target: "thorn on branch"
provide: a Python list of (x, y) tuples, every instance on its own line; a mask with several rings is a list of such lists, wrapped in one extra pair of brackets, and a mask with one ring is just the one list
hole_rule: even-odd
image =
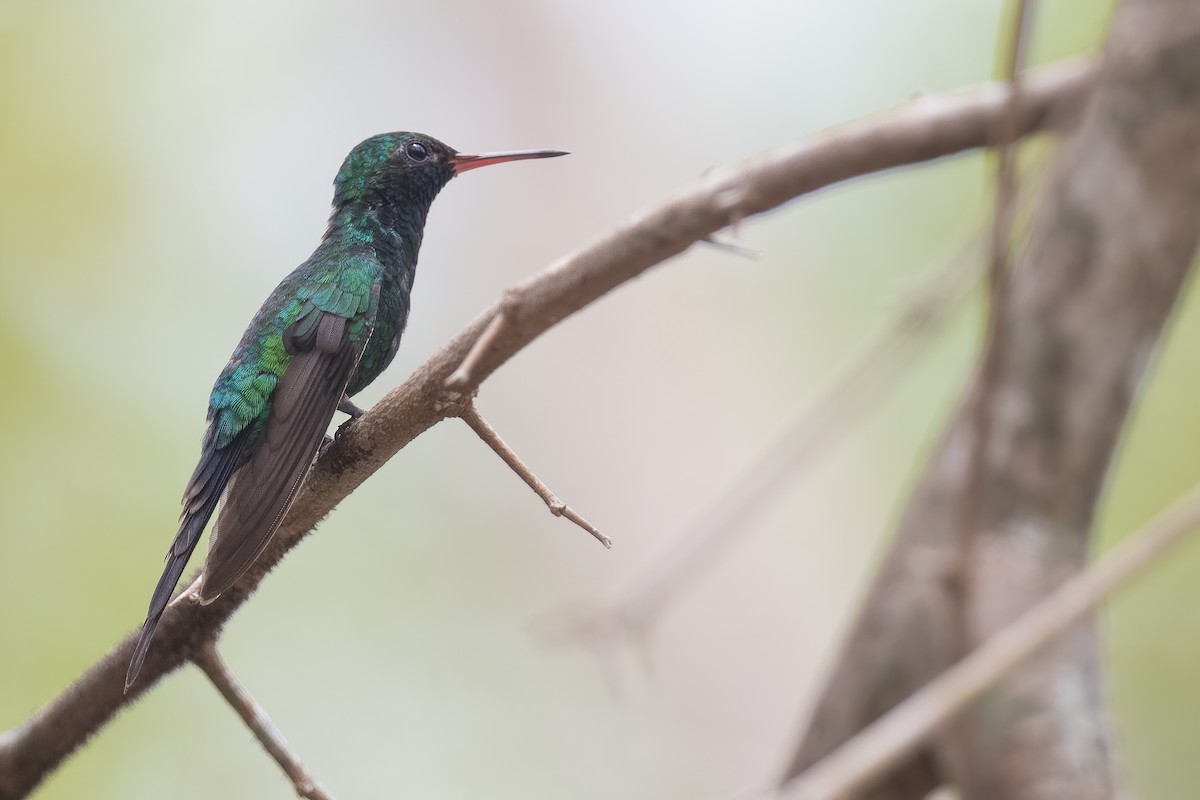
[(514, 289), (507, 289), (504, 294), (499, 305), (499, 310), (473, 345), (461, 363), (444, 381), (444, 386), (449, 389), (464, 389), (469, 386), (473, 374), (483, 357), (509, 325), (520, 302), (520, 293)]
[(714, 199), (720, 211), (718, 211), (728, 219), (728, 226), (734, 239), (739, 238), (741, 222), (745, 219), (748, 202), (748, 189), (740, 183), (730, 185), (717, 192)]
[(546, 504), (552, 514), (557, 517), (565, 517), (589, 533), (607, 548), (611, 548), (612, 543), (611, 539), (559, 499), (532, 471), (502, 439), (498, 434), (482, 417), (472, 402), (465, 406), (459, 414), (460, 418), (515, 472)]
[(333, 800), (332, 796), (313, 776), (302, 763), (298, 756), (271, 721), (264, 710), (241, 684), (218, 653), (215, 642), (207, 642), (192, 660), (206, 675), (292, 782), (298, 796), (307, 800)]
[(718, 249), (756, 261), (762, 257), (761, 251), (745, 246), (733, 240), (714, 233), (700, 240), (700, 241)]

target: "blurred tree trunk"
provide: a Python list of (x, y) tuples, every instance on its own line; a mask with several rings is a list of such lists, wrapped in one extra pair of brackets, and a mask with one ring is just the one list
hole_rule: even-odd
[[(1002, 357), (990, 394), (991, 424), (977, 482), (970, 479), (978, 377), (934, 454), (900, 524), (898, 533), (786, 774), (795, 777), (940, 672), (1083, 567), (1087, 555), (1095, 511), (1119, 436), (1143, 373), (1187, 276), (1200, 234), (1200, 4), (1165, 0), (1126, 0), (1116, 12), (1099, 82), (1077, 130), (1060, 155), (1040, 204), (1029, 241), (1009, 284), (1009, 312), (999, 335)], [(1042, 655), (978, 702), (949, 730), (864, 795), (876, 799), (922, 798), (937, 785), (955, 784), (972, 800), (1086, 800), (1117, 797), (1120, 791), (1106, 707), (1096, 625), (1091, 622), (1072, 629)], [(965, 502), (976, 507), (975, 525), (963, 525)]]

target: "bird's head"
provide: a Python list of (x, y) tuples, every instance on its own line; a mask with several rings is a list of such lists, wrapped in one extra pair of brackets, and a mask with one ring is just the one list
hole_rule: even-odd
[(357, 145), (346, 158), (335, 180), (335, 205), (364, 204), (371, 207), (413, 204), (427, 208), (439, 191), (455, 176), (470, 169), (508, 161), (566, 155), (563, 151), (545, 150), (500, 152), (477, 155), (462, 154), (445, 144), (427, 135), (409, 132), (378, 134)]

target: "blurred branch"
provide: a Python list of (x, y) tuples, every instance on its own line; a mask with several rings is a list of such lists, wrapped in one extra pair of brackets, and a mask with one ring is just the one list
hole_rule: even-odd
[[(1006, 351), (994, 388), (995, 413), (983, 458), (983, 492), (970, 562), (962, 564), (959, 516), (974, 432), (969, 391), (908, 504), (892, 548), (839, 655), (786, 775), (787, 780), (804, 772), (952, 665), (962, 653), (953, 634), (960, 585), (969, 586), (964, 614), (971, 646), (987, 640), (1084, 567), (1095, 509), (1129, 407), (1194, 258), (1200, 227), (1200, 96), (1200, 7), (1167, 0), (1127, 0), (1118, 10), (1095, 93), (1072, 140), (1063, 148), (1034, 221), (1028, 248), (1011, 277), (1009, 314), (1001, 331)], [(898, 762), (871, 787), (854, 795), (874, 799), (924, 798), (938, 784), (956, 784), (964, 796), (996, 800), (1105, 799), (1118, 795), (1095, 626), (1080, 623), (1006, 681), (990, 690), (934, 741)]]
[(1200, 486), (1128, 537), (1120, 545), (993, 636), (960, 661), (783, 788), (781, 796), (790, 800), (823, 800), (846, 797), (879, 776), (947, 724), (952, 718), (1065, 630), (1095, 609), (1105, 596), (1153, 564), (1200, 527)]
[(559, 499), (536, 475), (503, 440), (481, 415), (472, 401), (459, 412), (460, 418), (544, 501), (552, 514), (557, 517), (564, 517), (589, 533), (607, 548), (611, 548), (612, 543), (611, 539)]
[(699, 241), (716, 249), (752, 260), (759, 260), (762, 256), (761, 252), (752, 248), (747, 247), (728, 237), (724, 237), (717, 233), (714, 233), (700, 240)]
[[(137, 684), (128, 695), (123, 693), (123, 676), (137, 636), (129, 635), (56, 699), (0, 741), (0, 800), (22, 797), (90, 735), (167, 674), (198, 655), (286, 553), (300, 542), (332, 509), (415, 437), (453, 413), (454, 403), (470, 396), (491, 373), (550, 327), (625, 282), (735, 221), (775, 208), (799, 196), (859, 176), (995, 144), (1002, 139), (1000, 120), (1006, 107), (1007, 87), (993, 84), (939, 96), (928, 96), (877, 116), (840, 126), (733, 166), (712, 171), (679, 194), (551, 265), (546, 271), (523, 282), (447, 344), (404, 383), (384, 397), (318, 459), (273, 541), (241, 580), (209, 606), (184, 601), (167, 608)], [(1065, 125), (1080, 107), (1093, 81), (1093, 66), (1086, 60), (1053, 65), (1030, 75), (1016, 136)], [(468, 377), (455, 385), (460, 395), (446, 402), (446, 378), (463, 363), (490, 327), (489, 339), (469, 365)]]
[(195, 662), (210, 680), (292, 782), (298, 795), (307, 800), (334, 800), (325, 788), (313, 777), (261, 707), (241, 684), (219, 654), (215, 642), (207, 642), (195, 657)]
[[(967, 490), (964, 494), (962, 520), (964, 552), (968, 554), (972, 533), (978, 527), (984, 467), (983, 460), (990, 429), (994, 390), (1004, 355), (1004, 340), (1002, 336), (1007, 310), (1007, 289), (1016, 186), (1014, 159), (1015, 143), (1005, 142), (996, 146), (996, 182), (987, 273), (989, 302), (979, 390), (974, 399), (974, 437)], [(1015, 0), (1013, 22), (1006, 59), (1005, 76), (1011, 88), (1003, 124), (1011, 131), (1019, 117), (1021, 101), (1020, 73), (1031, 4), (1026, 0)]]
[[(974, 554), (975, 534), (980, 524), (985, 474), (985, 457), (991, 430), (996, 388), (1005, 356), (1004, 328), (1007, 320), (1009, 266), (1017, 188), (1015, 153), (1019, 143), (1005, 141), (995, 147), (996, 161), (995, 192), (987, 275), (988, 301), (981, 372), (973, 402), (973, 437), (967, 482), (960, 509), (959, 568), (956, 573), (960, 580), (950, 587), (959, 594), (954, 603), (954, 632), (958, 655), (969, 650), (969, 626), (966, 616), (970, 587), (963, 579)], [(1020, 77), (1033, 7), (1033, 0), (1012, 0), (1013, 10), (1005, 58), (1004, 75), (1011, 89), (1004, 119), (1005, 131), (1012, 131), (1021, 112), (1022, 92)]]

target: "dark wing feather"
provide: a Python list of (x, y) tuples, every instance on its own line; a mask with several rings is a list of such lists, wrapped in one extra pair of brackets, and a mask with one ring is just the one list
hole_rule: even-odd
[(199, 593), (201, 602), (211, 602), (240, 576), (262, 552), (281, 523), (316, 454), (346, 386), (358, 354), (348, 337), (346, 317), (313, 309), (299, 318), (283, 336), (292, 358), (273, 393), (270, 413), (254, 456), (234, 474), (216, 523)]
[(132, 685), (142, 665), (156, 628), (180, 577), (233, 472), (237, 468), (249, 433), (244, 431), (224, 448), (216, 449), (210, 441), (206, 441), (201, 458), (185, 490), (179, 530), (166, 556), (166, 565), (150, 601), (148, 613), (128, 668), (125, 689)]

